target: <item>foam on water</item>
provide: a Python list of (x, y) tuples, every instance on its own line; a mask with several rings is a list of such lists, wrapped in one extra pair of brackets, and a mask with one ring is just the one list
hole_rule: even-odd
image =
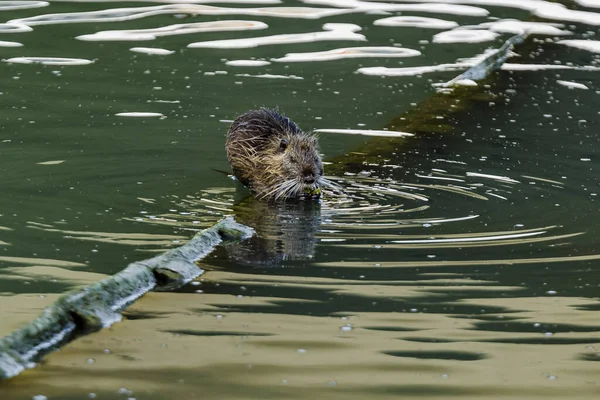
[(335, 9), (300, 7), (238, 8), (231, 8), (192, 4), (170, 4), (158, 6), (123, 8), (118, 8), (95, 11), (66, 13), (48, 14), (16, 19), (7, 22), (11, 24), (22, 24), (30, 26), (71, 23), (119, 22), (167, 14), (217, 15), (237, 15), (264, 16), (289, 18), (315, 19), (354, 12), (350, 9)]
[(374, 21), (373, 25), (395, 27), (416, 27), (420, 28), (443, 29), (451, 29), (459, 26), (458, 22), (434, 18), (411, 16), (395, 16), (381, 19)]
[(229, 60), (231, 61), (226, 61), (225, 64), (230, 66), (249, 67), (256, 67), (269, 65), (272, 63), (271, 62), (264, 60)]
[(153, 40), (157, 39), (158, 37), (199, 33), (210, 32), (239, 31), (256, 30), (269, 28), (266, 23), (258, 21), (232, 20), (225, 20), (223, 21), (214, 21), (183, 24), (176, 24), (156, 28), (144, 29), (120, 30), (101, 31), (93, 34), (88, 34), (77, 36), (76, 39), (87, 41), (130, 41)]
[(475, 30), (458, 29), (439, 33), (433, 37), (433, 43), (477, 43), (495, 40), (500, 34), (486, 30)]
[(156, 117), (167, 118), (164, 114), (156, 112), (123, 112), (119, 113), (116, 113), (115, 116), (130, 117), (142, 118), (149, 117)]
[(24, 24), (16, 23), (0, 23), (0, 33), (16, 33), (29, 32), (33, 30), (32, 28)]
[(0, 5), (0, 11), (18, 10), (45, 7), (50, 5), (50, 3), (46, 1), (3, 1)]
[(556, 43), (559, 44), (579, 49), (589, 51), (595, 53), (600, 53), (600, 41), (594, 40), (585, 40), (575, 39), (573, 40), (561, 40)]
[(315, 129), (314, 132), (325, 133), (335, 133), (353, 135), (373, 136), (386, 137), (403, 137), (414, 136), (414, 134), (406, 132), (393, 131), (375, 130), (347, 129)]
[(280, 62), (303, 62), (326, 61), (350, 58), (359, 58), (412, 57), (421, 55), (420, 51), (408, 48), (392, 47), (362, 47), (342, 48), (325, 51), (301, 53), (289, 53), (281, 58), (273, 59), (273, 61)]
[(521, 21), (513, 19), (505, 19), (491, 22), (487, 22), (472, 26), (462, 26), (461, 29), (487, 29), (494, 32), (518, 34), (526, 33), (539, 35), (560, 36), (571, 35), (573, 32), (562, 29), (565, 25), (552, 23), (534, 22)]
[(375, 76), (416, 76), (433, 72), (440, 72), (455, 71), (467, 68), (468, 66), (464, 64), (440, 64), (438, 65), (411, 67), (392, 68), (384, 67), (365, 67), (357, 69), (357, 73)]
[(19, 42), (5, 41), (0, 41), (0, 47), (22, 47), (23, 45), (23, 44)]
[(284, 34), (268, 36), (250, 38), (196, 42), (189, 44), (187, 48), (212, 48), (229, 49), (250, 48), (267, 45), (298, 43), (307, 43), (321, 41), (335, 41), (339, 40), (356, 41), (367, 41), (365, 36), (356, 32), (361, 30), (360, 26), (354, 24), (338, 23), (328, 23), (323, 25), (324, 31), (292, 34)]
[(65, 66), (71, 66), (88, 65), (93, 63), (94, 61), (85, 59), (75, 58), (46, 57), (16, 57), (12, 58), (6, 59), (1, 60), (8, 63), (29, 64), (58, 65)]
[(561, 80), (557, 80), (557, 83), (563, 86), (567, 87), (571, 89), (580, 89), (587, 90), (590, 88), (589, 87), (583, 84), (577, 82)]
[(243, 77), (257, 78), (266, 79), (282, 79), (301, 80), (305, 78), (295, 75), (291, 75), (269, 74), (259, 74), (255, 75), (249, 74), (237, 74), (234, 76)]
[(133, 47), (135, 48), (130, 48), (130, 51), (140, 53), (151, 55), (169, 55), (175, 53), (175, 51), (166, 49), (159, 48), (137, 47)]
[(442, 4), (442, 2), (430, 2), (422, 4), (395, 4), (355, 0), (301, 0), (307, 4), (316, 4), (329, 6), (353, 8), (363, 12), (375, 11), (379, 12), (384, 11), (391, 12), (406, 11), (410, 11), (426, 13), (445, 14), (449, 14), (467, 16), (486, 16), (490, 13), (483, 8), (457, 4)]

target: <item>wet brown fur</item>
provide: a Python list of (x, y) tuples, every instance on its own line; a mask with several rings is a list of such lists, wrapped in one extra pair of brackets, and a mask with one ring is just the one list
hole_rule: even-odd
[(274, 110), (262, 109), (248, 112), (237, 117), (232, 124), (227, 134), (226, 143), (227, 157), (235, 175), (239, 180), (260, 198), (280, 199), (310, 197), (311, 192), (313, 197), (318, 196), (321, 188), (330, 184), (323, 176), (323, 166), (316, 137), (301, 130), (293, 121)]

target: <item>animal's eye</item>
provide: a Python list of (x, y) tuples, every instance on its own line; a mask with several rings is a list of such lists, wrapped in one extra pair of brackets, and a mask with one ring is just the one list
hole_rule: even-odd
[(281, 139), (280, 144), (280, 148), (281, 150), (285, 150), (286, 149), (288, 145), (288, 141), (285, 139)]
[(314, 160), (317, 164), (320, 160), (318, 156), (315, 156)]

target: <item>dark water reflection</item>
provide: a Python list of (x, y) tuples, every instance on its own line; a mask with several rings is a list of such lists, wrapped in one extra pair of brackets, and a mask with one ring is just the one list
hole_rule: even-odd
[[(0, 231), (0, 333), (5, 334), (29, 321), (62, 292), (118, 271), (128, 263), (182, 243), (226, 214), (257, 229), (258, 236), (247, 242), (221, 248), (201, 264), (207, 274), (174, 293), (150, 293), (127, 311), (125, 320), (110, 329), (79, 340), (48, 357), (38, 368), (0, 386), (1, 399), (28, 399), (41, 394), (51, 399), (101, 399), (284, 398), (446, 398), (457, 395), (478, 398), (596, 398), (600, 337), (597, 208), (597, 54), (565, 45), (558, 33), (528, 39), (511, 63), (545, 66), (533, 72), (512, 67), (497, 74), (460, 112), (413, 130), (413, 137), (388, 138), (322, 133), (320, 142), (329, 161), (326, 170), (343, 189), (343, 195), (328, 194), (319, 202), (272, 204), (256, 201), (219, 170), (228, 170), (222, 144), (228, 121), (251, 107), (278, 105), (304, 128), (380, 129), (391, 122), (399, 128), (403, 118), (417, 115), (435, 93), (430, 83), (446, 81), (457, 74), (451, 66), (434, 73), (383, 77), (355, 73), (362, 67), (415, 68), (453, 63), (499, 43), (434, 43), (435, 29), (374, 25), (383, 8), (407, 2), (347, 4), (318, 19), (303, 18), (300, 7), (320, 5), (290, 1), (272, 15), (245, 10), (234, 16), (194, 13), (155, 3), (128, 3), (128, 7), (158, 6), (171, 11), (125, 21), (74, 23), (48, 14), (120, 8), (125, 4), (105, 2), (55, 2), (40, 8), (0, 11), (4, 21), (36, 16), (31, 33), (2, 33), (1, 41), (22, 41), (23, 47), (2, 47), (4, 57), (72, 57), (95, 61), (90, 65), (68, 66), (2, 63), (5, 79), (0, 100), (6, 112), (1, 125)], [(73, 38), (103, 31), (146, 30), (169, 25), (234, 20), (268, 23), (266, 30), (202, 32), (158, 36), (152, 41), (82, 41)], [(193, 42), (323, 31), (323, 23), (351, 23), (363, 28), (342, 40), (242, 48), (185, 48)], [(526, 3), (517, 10), (499, 2), (463, 1), (454, 14), (419, 2), (420, 11), (404, 11), (400, 16), (435, 17), (466, 26), (512, 17), (531, 23)], [(365, 58), (244, 66), (225, 64), (232, 60), (283, 58), (288, 53), (306, 53), (358, 46), (392, 46), (420, 50), (421, 56), (398, 58)], [(571, 11), (552, 21), (572, 33), (567, 39), (593, 39), (598, 27), (589, 23), (598, 10), (565, 2)], [(176, 50), (170, 55), (151, 55), (128, 51), (143, 46)], [(115, 115), (132, 112), (155, 112), (167, 117), (137, 118)], [(234, 9), (282, 6), (248, 2), (227, 6)], [(558, 4), (538, 1), (539, 10)], [(281, 18), (281, 12), (297, 13), (291, 18)], [(367, 43), (350, 40), (364, 34)], [(589, 87), (564, 86), (571, 81)]]

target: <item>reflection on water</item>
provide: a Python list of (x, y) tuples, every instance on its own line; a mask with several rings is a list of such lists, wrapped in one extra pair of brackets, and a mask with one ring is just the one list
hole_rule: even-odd
[[(1, 399), (77, 399), (308, 398), (371, 399), (466, 396), (481, 399), (596, 398), (600, 337), (597, 208), (597, 120), (598, 8), (589, 1), (570, 2), (489, 0), (391, 1), (381, 2), (352, 0), (250, 1), (219, 2), (79, 2), (6, 1), (0, 4), (4, 81), (0, 101), (7, 111), (0, 127), (0, 300), (0, 335), (22, 326), (66, 290), (101, 279), (133, 262), (180, 244), (227, 214), (257, 229), (256, 238), (220, 249), (201, 263), (206, 274), (174, 293), (150, 293), (128, 310), (124, 321), (107, 330), (79, 340), (47, 357), (38, 367), (0, 386)], [(227, 124), (242, 112), (261, 106), (278, 106), (307, 130), (319, 130), (329, 178), (342, 188), (341, 193), (326, 193), (319, 202), (260, 203), (219, 170), (228, 170), (223, 147)], [(514, 50), (519, 54), (469, 99), (447, 97), (436, 106), (434, 83), (447, 82), (511, 35), (525, 30), (534, 35)]]

